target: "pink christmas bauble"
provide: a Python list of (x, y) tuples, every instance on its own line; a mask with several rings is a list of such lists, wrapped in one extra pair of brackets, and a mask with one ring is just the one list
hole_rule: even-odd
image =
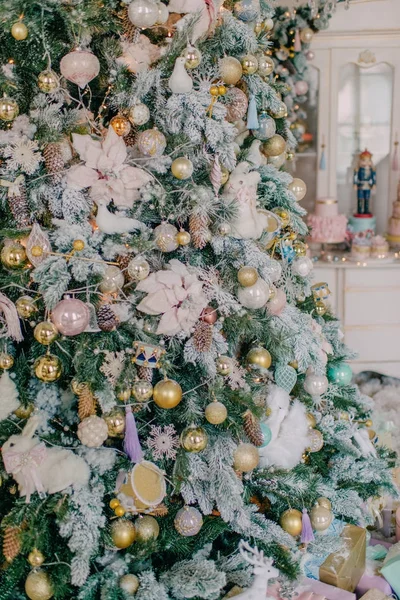
[(301, 96), (307, 94), (309, 87), (308, 83), (306, 81), (302, 80), (295, 82), (295, 91), (297, 95)]
[(225, 97), (225, 105), (227, 110), (226, 115), (227, 121), (233, 123), (243, 118), (246, 114), (248, 106), (248, 100), (246, 95), (243, 91), (235, 87), (231, 87), (228, 91)]
[(58, 303), (52, 312), (51, 319), (59, 332), (64, 335), (69, 336), (74, 336), (83, 332), (89, 324), (90, 314), (89, 310), (86, 304), (80, 300), (75, 298), (66, 298)]
[(282, 312), (286, 305), (287, 301), (285, 292), (281, 288), (277, 288), (275, 293), (273, 297), (269, 300), (266, 306), (267, 310), (269, 314), (275, 316), (279, 316)]
[(62, 58), (60, 64), (60, 72), (67, 80), (74, 83), (83, 89), (87, 84), (99, 74), (100, 68), (100, 64), (98, 59), (91, 51), (78, 49), (69, 53)]

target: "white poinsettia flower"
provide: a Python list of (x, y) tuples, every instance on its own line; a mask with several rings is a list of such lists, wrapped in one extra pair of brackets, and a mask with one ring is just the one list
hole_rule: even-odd
[(14, 170), (19, 170), (31, 176), (37, 169), (40, 163), (43, 159), (42, 155), (38, 152), (38, 143), (27, 138), (24, 137), (17, 140), (5, 148), (3, 152), (4, 157), (8, 158), (7, 163), (7, 168)]
[(195, 274), (190, 273), (186, 266), (178, 260), (174, 259), (169, 262), (167, 270), (161, 270), (152, 274), (136, 286), (137, 291), (147, 292), (147, 296), (136, 306), (138, 310), (150, 315), (162, 315), (158, 325), (157, 333), (172, 336), (181, 332), (190, 333), (191, 328), (195, 325), (207, 303), (207, 299), (203, 291), (203, 284)]
[(126, 145), (122, 138), (116, 134), (112, 127), (110, 127), (103, 141), (95, 140), (89, 135), (73, 134), (73, 146), (85, 164), (73, 166), (67, 173), (67, 186), (73, 189), (80, 190), (91, 187), (90, 194), (95, 202), (101, 199), (106, 199), (107, 203), (113, 201), (116, 206), (121, 207), (132, 208), (134, 201), (138, 200), (140, 196), (139, 190), (153, 178), (142, 169), (125, 164), (127, 153)]

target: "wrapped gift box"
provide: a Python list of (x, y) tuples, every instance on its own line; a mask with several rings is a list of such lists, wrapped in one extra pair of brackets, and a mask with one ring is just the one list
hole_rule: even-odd
[(302, 585), (307, 586), (307, 588), (313, 592), (318, 595), (323, 596), (329, 600), (356, 600), (356, 595), (353, 593), (344, 590), (310, 578), (304, 578), (302, 581)]
[(400, 543), (397, 543), (390, 549), (387, 555), (381, 568), (381, 573), (390, 585), (393, 590), (398, 597), (400, 597)]
[(362, 596), (360, 600), (389, 600), (387, 595), (386, 595), (380, 590), (373, 588), (374, 589), (370, 589), (367, 593)]
[(344, 548), (338, 552), (330, 554), (320, 567), (319, 572), (319, 578), (321, 582), (331, 585), (350, 592), (354, 592), (365, 570), (366, 562), (366, 529), (353, 525), (346, 525), (342, 533), (344, 544)]
[[(367, 592), (373, 589), (379, 591), (384, 596), (390, 596), (392, 592), (391, 587), (387, 581), (381, 576), (377, 575), (369, 576), (371, 575), (364, 574), (361, 578), (358, 584), (356, 589), (356, 593), (358, 598), (366, 598)], [(373, 600), (372, 598), (365, 600)]]

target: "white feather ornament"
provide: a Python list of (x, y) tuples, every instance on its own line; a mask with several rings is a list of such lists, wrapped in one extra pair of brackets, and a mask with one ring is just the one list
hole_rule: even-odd
[(5, 419), (20, 406), (18, 399), (18, 391), (16, 386), (14, 382), (11, 378), (8, 371), (4, 371), (0, 378), (0, 421)]

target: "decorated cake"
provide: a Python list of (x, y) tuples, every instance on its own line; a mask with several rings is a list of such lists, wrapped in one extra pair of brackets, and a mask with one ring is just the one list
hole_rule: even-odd
[(371, 258), (383, 258), (387, 257), (389, 250), (389, 245), (385, 238), (381, 236), (377, 235), (371, 239)]
[(400, 248), (400, 181), (397, 190), (397, 200), (393, 204), (393, 208), (392, 215), (389, 220), (389, 223), (387, 239), (391, 247)]
[(370, 258), (371, 250), (371, 238), (367, 235), (362, 234), (356, 235), (353, 239), (352, 244), (351, 255), (351, 259), (357, 261), (364, 261)]
[(317, 243), (339, 243), (344, 241), (346, 235), (347, 219), (344, 215), (338, 215), (338, 203), (336, 199), (330, 198), (323, 198), (316, 200), (315, 213), (308, 215), (308, 225), (311, 229), (310, 236), (310, 241)]

